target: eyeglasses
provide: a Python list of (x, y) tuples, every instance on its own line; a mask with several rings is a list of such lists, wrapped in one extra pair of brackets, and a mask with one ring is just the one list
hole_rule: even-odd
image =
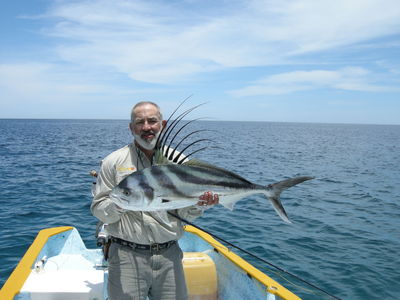
[(135, 119), (133, 123), (135, 127), (136, 126), (141, 127), (145, 125), (146, 123), (151, 126), (155, 125), (160, 122), (159, 118), (155, 117), (150, 117), (152, 118), (142, 119)]

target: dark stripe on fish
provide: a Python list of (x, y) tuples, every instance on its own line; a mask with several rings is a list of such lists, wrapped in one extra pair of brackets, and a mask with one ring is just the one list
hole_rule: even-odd
[(139, 178), (140, 178), (139, 183), (139, 187), (143, 190), (145, 195), (147, 199), (153, 199), (154, 197), (154, 190), (149, 184), (146, 176), (142, 173), (140, 173)]
[(128, 183), (128, 177), (124, 178), (118, 185), (119, 187), (123, 189), (127, 189), (129, 188)]
[[(227, 187), (242, 188), (251, 188), (253, 184), (250, 184), (246, 181), (238, 180), (235, 178), (237, 180), (231, 181), (232, 177), (229, 177), (220, 170), (216, 169), (202, 168), (196, 168), (201, 176), (197, 176), (194, 173), (185, 171), (185, 168), (180, 167), (176, 167), (176, 165), (166, 165), (169, 171), (176, 175), (180, 180), (194, 184), (203, 185), (210, 185)], [(192, 166), (191, 169), (195, 169)], [(206, 178), (202, 176), (208, 177)], [(223, 179), (226, 178), (226, 180)]]
[(181, 197), (190, 198), (190, 196), (183, 193), (178, 189), (171, 179), (160, 167), (154, 166), (150, 169), (150, 174), (153, 176), (156, 181), (162, 188), (171, 190), (174, 194)]

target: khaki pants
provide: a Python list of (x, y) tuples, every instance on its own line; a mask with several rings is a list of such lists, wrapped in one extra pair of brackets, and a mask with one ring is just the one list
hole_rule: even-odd
[(112, 243), (109, 252), (109, 267), (108, 288), (109, 300), (144, 300), (148, 297), (153, 300), (185, 300), (188, 298), (182, 263), (183, 253), (177, 243), (168, 248), (152, 255), (148, 250), (134, 250), (128, 246)]

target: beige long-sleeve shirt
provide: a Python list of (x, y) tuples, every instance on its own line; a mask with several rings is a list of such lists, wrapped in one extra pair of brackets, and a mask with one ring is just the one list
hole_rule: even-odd
[[(132, 143), (108, 155), (102, 162), (96, 185), (94, 192), (94, 196), (91, 208), (93, 215), (103, 222), (108, 224), (106, 230), (109, 235), (133, 242), (143, 244), (162, 243), (173, 240), (179, 239), (183, 234), (183, 228), (181, 222), (175, 218), (166, 215), (166, 212), (154, 212), (126, 211), (120, 209), (110, 200), (109, 195), (113, 187), (117, 185), (126, 177), (134, 172), (151, 166), (150, 160)], [(182, 217), (186, 219), (192, 220), (202, 214), (202, 210), (194, 206), (175, 211)], [(170, 222), (162, 221), (167, 216)], [(164, 218), (160, 217), (164, 213)]]

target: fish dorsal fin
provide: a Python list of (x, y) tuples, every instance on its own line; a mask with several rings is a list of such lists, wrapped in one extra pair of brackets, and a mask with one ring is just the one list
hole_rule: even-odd
[(183, 165), (191, 166), (195, 166), (200, 167), (214, 169), (222, 169), (206, 162), (202, 161), (198, 159), (193, 158), (183, 163)]
[(220, 171), (241, 181), (243, 181), (249, 184), (253, 184), (251, 182), (235, 173), (232, 172), (223, 168), (215, 166), (206, 162), (196, 159), (192, 159), (183, 163), (183, 165), (190, 166), (198, 167), (203, 168), (209, 169), (216, 170)]
[[(182, 101), (169, 117), (166, 122), (166, 126), (163, 126), (156, 141), (155, 152), (152, 160), (152, 164), (159, 165), (172, 163), (181, 164), (186, 161), (188, 157), (200, 151), (207, 149), (209, 147), (201, 147), (200, 149), (192, 150), (196, 146), (202, 146), (199, 143), (210, 141), (210, 139), (202, 138), (195, 139), (195, 142), (190, 140), (199, 133), (210, 130), (201, 129), (192, 131), (188, 134), (184, 133), (183, 129), (194, 122), (203, 118), (199, 118), (188, 121), (183, 120), (187, 115), (197, 108), (205, 104), (205, 103), (200, 104), (186, 110), (179, 114), (177, 110), (191, 97), (189, 97)], [(178, 114), (174, 119), (172, 118), (177, 112)], [(189, 147), (191, 152), (192, 153), (187, 154)], [(184, 149), (178, 149), (181, 145)], [(182, 133), (183, 137), (179, 134)]]
[(152, 164), (155, 165), (161, 165), (172, 164), (173, 162), (168, 159), (165, 155), (164, 151), (163, 151), (160, 149), (156, 149), (154, 153), (153, 160)]
[[(173, 156), (167, 156), (166, 151), (164, 146), (163, 151), (160, 149), (155, 149), (155, 150), (153, 158), (152, 165), (158, 165), (177, 164), (181, 164), (186, 161), (187, 161), (186, 156), (181, 153), (177, 151), (176, 150)], [(176, 156), (177, 158), (177, 155), (180, 160), (181, 161), (177, 161)]]

